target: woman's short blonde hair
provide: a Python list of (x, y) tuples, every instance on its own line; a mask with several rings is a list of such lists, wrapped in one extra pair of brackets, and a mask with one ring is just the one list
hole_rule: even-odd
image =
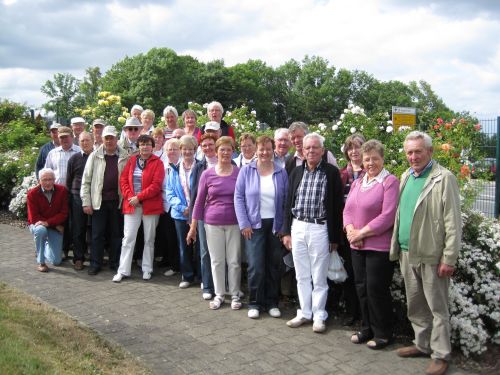
[(363, 154), (368, 152), (373, 151), (377, 152), (383, 159), (384, 157), (384, 148), (383, 144), (379, 141), (374, 139), (372, 139), (362, 144), (361, 153)]
[(189, 148), (189, 147), (193, 148), (196, 152), (197, 145), (198, 147), (198, 143), (195, 137), (188, 135), (183, 135), (179, 140), (179, 145), (180, 149), (185, 148)]
[(231, 146), (233, 151), (235, 150), (235, 143), (232, 137), (228, 136), (222, 136), (217, 140), (215, 145), (216, 151), (217, 153), (219, 148), (219, 147), (223, 145), (227, 145)]
[(176, 138), (172, 138), (168, 140), (167, 140), (164, 145), (163, 147), (165, 152), (168, 148), (172, 145), (177, 146), (175, 147), (180, 148), (180, 141)]
[(144, 117), (148, 116), (152, 118), (153, 121), (155, 118), (155, 114), (152, 110), (148, 109), (147, 109), (145, 110), (141, 113), (141, 118)]
[(153, 130), (151, 134), (153, 136), (164, 136), (164, 132), (163, 128), (158, 127), (154, 129)]

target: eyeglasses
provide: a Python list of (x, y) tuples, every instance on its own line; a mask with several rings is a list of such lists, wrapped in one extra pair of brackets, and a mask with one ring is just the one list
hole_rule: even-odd
[(134, 131), (135, 132), (139, 130), (139, 128), (137, 127), (127, 127), (126, 129), (130, 131)]

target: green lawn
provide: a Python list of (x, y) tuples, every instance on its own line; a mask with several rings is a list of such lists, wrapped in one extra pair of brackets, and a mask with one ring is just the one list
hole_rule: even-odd
[(150, 374), (140, 363), (119, 347), (114, 346), (102, 339), (90, 329), (83, 327), (66, 315), (38, 301), (27, 295), (4, 284), (0, 284), (0, 374), (5, 375), (21, 374), (25, 375), (56, 374)]

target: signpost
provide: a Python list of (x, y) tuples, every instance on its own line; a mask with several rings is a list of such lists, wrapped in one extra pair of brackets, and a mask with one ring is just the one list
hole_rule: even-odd
[(402, 107), (392, 106), (392, 116), (393, 128), (397, 129), (402, 126), (408, 126), (415, 127), (416, 123), (416, 108), (408, 107)]

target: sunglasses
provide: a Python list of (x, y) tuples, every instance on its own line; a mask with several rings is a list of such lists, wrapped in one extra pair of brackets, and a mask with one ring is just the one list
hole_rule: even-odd
[(125, 129), (136, 132), (137, 131), (140, 129), (137, 127), (128, 127)]

